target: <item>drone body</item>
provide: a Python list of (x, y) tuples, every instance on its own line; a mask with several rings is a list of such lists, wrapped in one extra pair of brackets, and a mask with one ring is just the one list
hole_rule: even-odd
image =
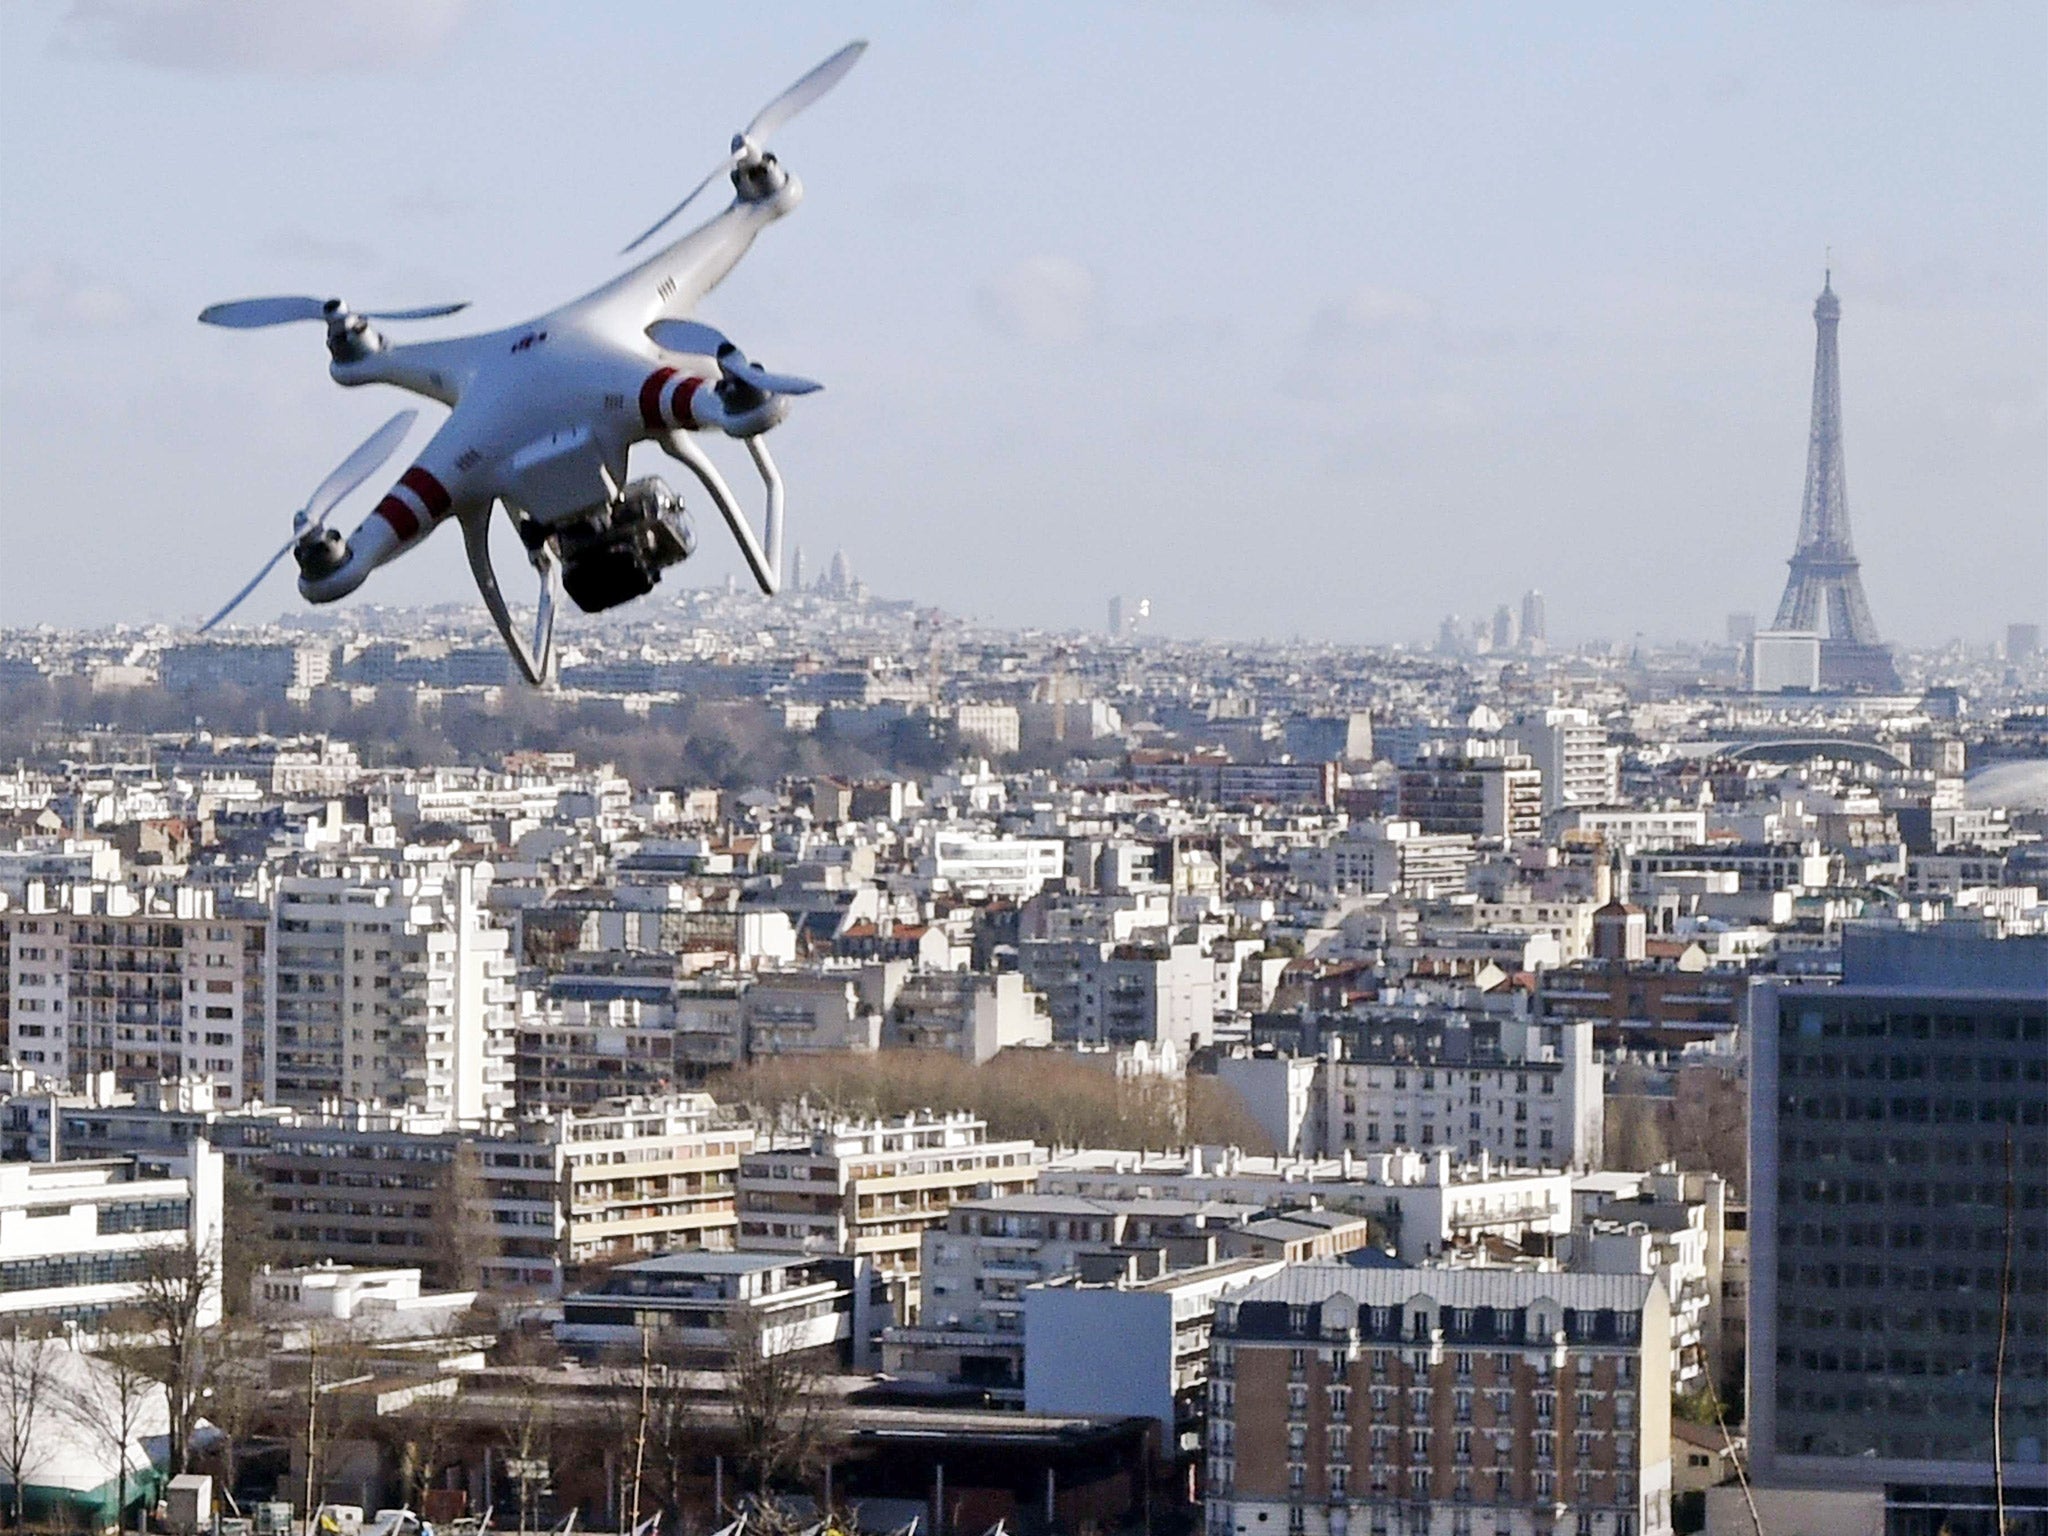
[[(240, 329), (318, 318), (326, 323), (331, 376), (343, 386), (388, 383), (450, 407), (451, 413), (416, 459), (347, 539), (324, 525), (327, 512), (375, 469), (403, 437), (414, 413), (401, 413), (330, 476), (295, 519), (293, 538), (203, 630), (227, 616), (287, 551), (296, 557), (302, 595), (315, 604), (334, 601), (358, 588), (374, 569), (419, 545), (444, 521), (459, 523), (479, 591), (524, 676), (537, 685), (550, 675), (556, 587), (587, 611), (601, 611), (643, 594), (695, 546), (679, 497), (658, 479), (626, 482), (627, 452), (651, 439), (692, 472), (718, 508), (765, 594), (780, 588), (782, 484), (761, 435), (785, 418), (791, 397), (817, 389), (809, 380), (768, 373), (688, 313), (741, 259), (761, 231), (797, 206), (802, 186), (756, 142), (836, 83), (866, 45), (854, 42), (772, 102), (734, 142), (729, 158), (634, 246), (653, 235), (718, 176), (729, 172), (736, 194), (729, 208), (588, 295), (511, 329), (446, 340), (392, 346), (370, 321), (431, 318), (464, 305), (381, 314), (354, 314), (340, 300), (256, 299), (211, 306), (200, 319)], [(490, 517), (504, 505), (541, 580), (532, 641), (520, 634), (498, 583), (489, 548)], [(714, 430), (744, 441), (763, 483), (767, 508), (760, 537), (694, 434)]]

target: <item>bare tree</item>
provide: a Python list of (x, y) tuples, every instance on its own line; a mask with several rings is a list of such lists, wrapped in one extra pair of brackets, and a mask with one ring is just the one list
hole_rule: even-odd
[(222, 1180), (222, 1213), (219, 1267), (222, 1308), (226, 1316), (239, 1317), (250, 1307), (251, 1284), (256, 1274), (272, 1261), (277, 1246), (271, 1232), (268, 1191), (260, 1175), (232, 1159), (225, 1164)]
[(217, 1307), (221, 1286), (217, 1244), (188, 1244), (148, 1249), (142, 1254), (139, 1293), (133, 1303), (135, 1319), (148, 1340), (138, 1346), (137, 1359), (164, 1388), (169, 1421), (170, 1471), (175, 1476), (187, 1471), (191, 1437), (200, 1398), (206, 1384), (207, 1320)]
[(62, 1402), (65, 1416), (97, 1446), (111, 1457), (115, 1467), (117, 1497), (116, 1526), (124, 1525), (130, 1494), (130, 1451), (147, 1425), (152, 1396), (160, 1388), (155, 1372), (142, 1349), (130, 1342), (144, 1326), (135, 1317), (109, 1317), (104, 1324), (107, 1330), (102, 1347), (83, 1362)]
[(821, 1463), (827, 1447), (828, 1430), (819, 1370), (806, 1353), (779, 1347), (781, 1342), (753, 1309), (738, 1307), (728, 1330), (730, 1346), (725, 1376), (726, 1397), (733, 1418), (740, 1471), (763, 1500), (777, 1484), (805, 1475)]
[(29, 1477), (41, 1463), (48, 1423), (43, 1414), (61, 1388), (59, 1355), (64, 1346), (42, 1333), (23, 1334), (18, 1325), (0, 1357), (0, 1460), (9, 1479), (12, 1518), (16, 1527), (24, 1523), (26, 1489)]
[(204, 1399), (207, 1417), (220, 1433), (217, 1468), (222, 1486), (232, 1495), (238, 1478), (240, 1453), (263, 1419), (271, 1401), (270, 1376), (271, 1343), (267, 1332), (261, 1325), (234, 1320), (211, 1333), (206, 1350)]
[(481, 1166), (480, 1154), (474, 1143), (459, 1144), (440, 1181), (437, 1224), (445, 1244), (448, 1261), (445, 1270), (449, 1287), (456, 1290), (480, 1290), (486, 1278), (486, 1261), (499, 1256), (504, 1246), (495, 1225), (490, 1203), (493, 1192)]

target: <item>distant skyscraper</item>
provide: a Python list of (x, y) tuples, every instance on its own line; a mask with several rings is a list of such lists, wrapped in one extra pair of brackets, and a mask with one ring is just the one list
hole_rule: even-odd
[(1119, 594), (1109, 598), (1107, 620), (1107, 632), (1112, 637), (1121, 637), (1124, 632), (1124, 622), (1123, 599)]
[(1542, 648), (1547, 642), (1547, 625), (1544, 598), (1540, 591), (1532, 589), (1524, 594), (1521, 601), (1521, 639), (1524, 646), (1533, 650)]
[(1501, 604), (1495, 609), (1491, 629), (1491, 645), (1494, 652), (1503, 652), (1513, 649), (1517, 642), (1517, 631), (1514, 613), (1507, 604)]
[(1861, 687), (1895, 692), (1901, 684), (1888, 649), (1882, 645), (1860, 581), (1860, 565), (1853, 548), (1846, 493), (1837, 337), (1841, 310), (1829, 279), (1814, 307), (1817, 335), (1808, 460), (1799, 532), (1786, 586), (1772, 629), (1822, 634), (1821, 686), (1828, 689)]
[(805, 564), (803, 547), (799, 544), (794, 550), (792, 558), (789, 584), (792, 591), (800, 593), (804, 590)]
[(2041, 645), (2041, 629), (2037, 623), (2012, 623), (2007, 626), (2006, 637), (2006, 659), (2011, 662), (2019, 662), (2029, 660), (2039, 653)]

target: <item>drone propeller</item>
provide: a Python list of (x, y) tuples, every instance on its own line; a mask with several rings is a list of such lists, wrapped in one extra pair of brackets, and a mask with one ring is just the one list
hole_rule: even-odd
[(430, 319), (456, 313), (468, 307), (468, 301), (396, 310), (353, 312), (339, 297), (324, 300), (308, 296), (278, 296), (229, 301), (209, 306), (198, 315), (200, 322), (230, 328), (258, 328), (305, 320), (332, 320), (354, 315), (366, 320), (408, 321)]
[(648, 327), (646, 334), (665, 350), (682, 354), (715, 357), (725, 378), (768, 394), (804, 395), (823, 388), (819, 382), (798, 376), (774, 373), (747, 358), (736, 345), (714, 328), (697, 321), (668, 319), (657, 321)]
[(319, 532), (330, 512), (390, 457), (418, 417), (418, 412), (409, 408), (392, 417), (327, 476), (294, 516), (292, 536), (236, 595), (198, 629), (202, 634), (214, 628), (248, 597), (285, 555), (308, 535)]
[(706, 175), (687, 195), (647, 230), (622, 249), (621, 255), (630, 253), (662, 229), (714, 182), (759, 153), (761, 143), (837, 84), (863, 53), (868, 43), (858, 39), (841, 48), (761, 109), (743, 131), (734, 136), (729, 154)]

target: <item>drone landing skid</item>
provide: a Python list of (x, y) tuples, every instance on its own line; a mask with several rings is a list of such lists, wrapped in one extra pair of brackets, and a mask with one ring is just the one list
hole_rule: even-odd
[(557, 565), (551, 553), (544, 549), (533, 557), (540, 576), (540, 589), (531, 645), (522, 635), (497, 580), (490, 547), (491, 518), (496, 502), (463, 513), (461, 524), (470, 567), (480, 593), (506, 645), (527, 681), (537, 687), (548, 681), (553, 665), (552, 636)]
[(715, 502), (762, 592), (771, 597), (778, 593), (782, 577), (782, 566), (784, 483), (761, 435), (752, 435), (743, 439), (764, 485), (766, 501), (762, 536), (758, 540), (752, 526), (722, 474), (698, 444), (686, 433), (667, 433), (657, 439), (666, 452), (692, 472)]

